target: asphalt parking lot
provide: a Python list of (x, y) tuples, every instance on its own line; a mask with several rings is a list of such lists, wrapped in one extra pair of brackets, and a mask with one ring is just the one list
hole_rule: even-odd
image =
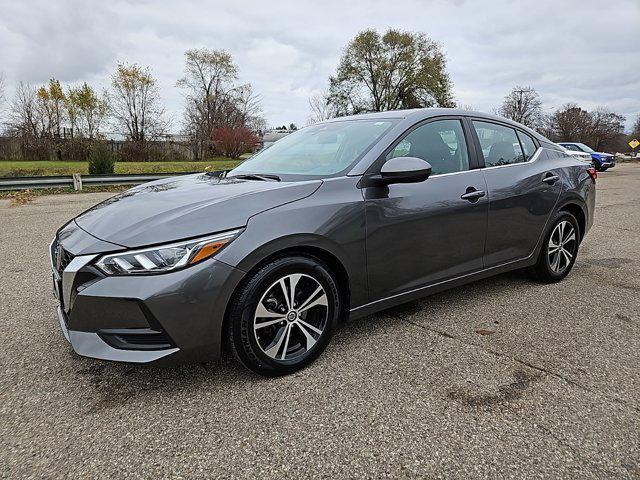
[(92, 194), (40, 197), (32, 204), (14, 207), (0, 200), (0, 326), (2, 333), (0, 384), (0, 477), (5, 478), (369, 478), (392, 477), (458, 478), (640, 478), (640, 168), (640, 164), (622, 164), (599, 176), (596, 224), (583, 243), (573, 273), (559, 285), (539, 285), (520, 273), (511, 273), (460, 288), (343, 325), (324, 355), (308, 369), (285, 378), (263, 379), (247, 373), (228, 358), (221, 363), (166, 368), (105, 363), (76, 356), (59, 331), (51, 292), (47, 248), (56, 229), (70, 218), (111, 194)]

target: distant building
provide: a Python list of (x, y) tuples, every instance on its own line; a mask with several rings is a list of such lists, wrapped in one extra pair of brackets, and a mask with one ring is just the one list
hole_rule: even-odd
[(288, 130), (272, 130), (264, 133), (261, 140), (261, 148), (267, 148), (277, 141), (293, 132), (294, 131)]

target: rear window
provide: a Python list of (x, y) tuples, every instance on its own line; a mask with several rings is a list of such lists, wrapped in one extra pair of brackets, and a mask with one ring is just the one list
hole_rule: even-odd
[(518, 137), (515, 129), (501, 125), (487, 122), (475, 121), (472, 122), (480, 142), (486, 168), (487, 167), (508, 165), (523, 162), (524, 158)]
[(523, 149), (525, 161), (528, 161), (533, 155), (537, 149), (535, 144), (532, 138), (528, 135), (522, 132), (517, 131), (517, 134)]

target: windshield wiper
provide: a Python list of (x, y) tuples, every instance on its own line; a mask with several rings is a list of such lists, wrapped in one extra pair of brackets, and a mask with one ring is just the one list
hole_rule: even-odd
[(281, 181), (280, 177), (276, 175), (272, 174), (260, 174), (249, 173), (245, 174), (241, 174), (229, 176), (226, 178), (236, 178), (252, 180), (269, 181)]

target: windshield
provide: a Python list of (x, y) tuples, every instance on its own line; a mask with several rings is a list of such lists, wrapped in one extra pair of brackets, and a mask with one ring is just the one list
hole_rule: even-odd
[(284, 175), (327, 176), (334, 175), (344, 171), (355, 163), (393, 124), (393, 120), (352, 120), (333, 122), (309, 126), (279, 140), (267, 149), (262, 150), (231, 171), (228, 176), (250, 173)]
[(576, 144), (582, 151), (590, 153), (594, 152), (594, 150), (582, 143), (578, 143)]

